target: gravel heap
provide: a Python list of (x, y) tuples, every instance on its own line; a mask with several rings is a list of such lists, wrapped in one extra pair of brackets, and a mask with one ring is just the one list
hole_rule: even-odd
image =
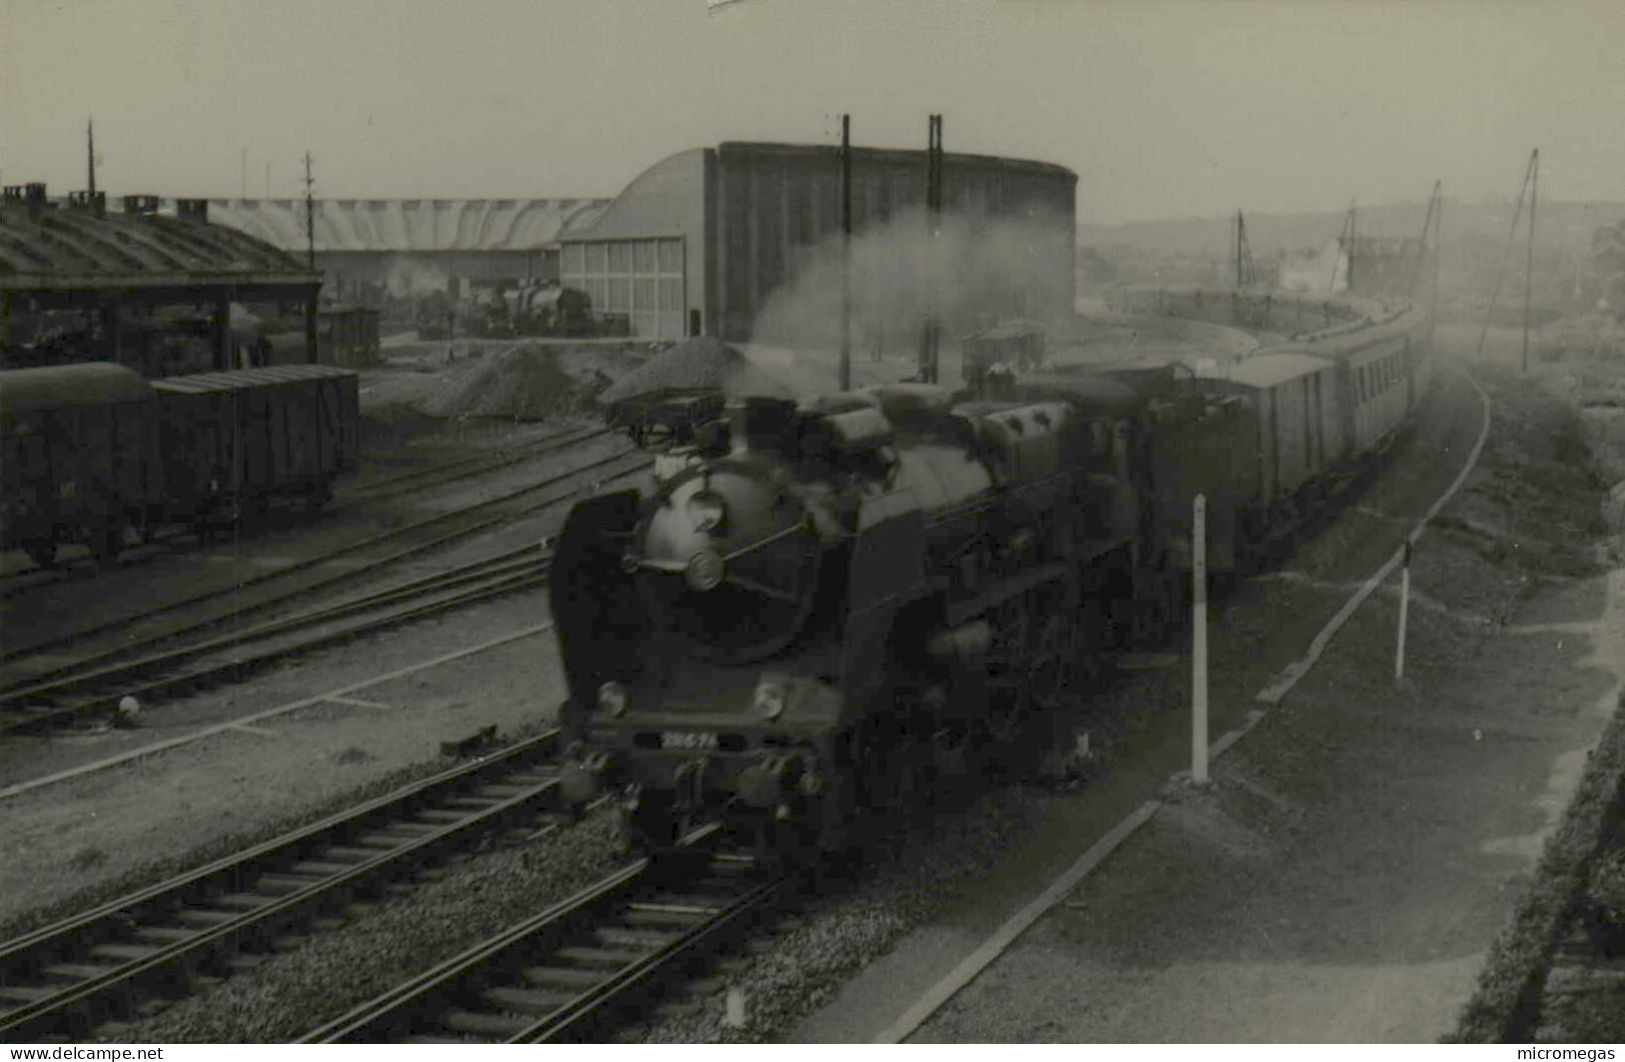
[(586, 398), (580, 382), (561, 368), (555, 352), (541, 345), (523, 345), (479, 359), (473, 370), (447, 381), (449, 385), (427, 396), (420, 407), (426, 414), (443, 417), (466, 416), (540, 420), (551, 416), (573, 412)]
[(274, 955), (253, 970), (220, 983), (118, 1033), (118, 1042), (281, 1042), (299, 1037), (439, 962), (591, 884), (625, 861), (616, 844), (616, 827), (609, 816), (597, 816), (529, 846), (486, 853), (450, 865), (441, 876), (404, 895), (383, 901), (363, 918), (337, 930), (314, 934), (302, 945)]
[(610, 403), (652, 391), (667, 389), (726, 388), (737, 386), (739, 380), (749, 373), (749, 362), (739, 350), (713, 337), (701, 336), (681, 343), (652, 358), (640, 367), (620, 378), (597, 397), (600, 402)]

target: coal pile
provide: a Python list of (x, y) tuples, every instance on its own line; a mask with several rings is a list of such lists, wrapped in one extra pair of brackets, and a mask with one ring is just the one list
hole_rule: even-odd
[(638, 368), (622, 377), (597, 396), (600, 403), (609, 404), (649, 392), (669, 389), (682, 390), (717, 388), (736, 393), (750, 389), (757, 383), (760, 375), (741, 351), (713, 337), (703, 336), (685, 341), (654, 357)]

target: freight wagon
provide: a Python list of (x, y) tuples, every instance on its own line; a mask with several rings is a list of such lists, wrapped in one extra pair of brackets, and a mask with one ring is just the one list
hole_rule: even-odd
[(58, 546), (81, 542), (105, 562), (117, 556), (128, 530), (144, 537), (163, 524), (183, 523), (204, 535), (278, 499), (316, 505), (327, 499), (332, 479), (355, 468), (359, 425), (358, 387), (354, 373), (325, 366), (291, 366), (146, 381), (128, 369), (106, 362), (0, 372), (0, 548), (23, 548), (39, 565), (53, 564)]

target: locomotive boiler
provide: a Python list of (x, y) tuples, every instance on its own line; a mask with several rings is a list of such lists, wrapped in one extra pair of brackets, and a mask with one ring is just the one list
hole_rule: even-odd
[(750, 398), (688, 448), (665, 458), (667, 472), (647, 491), (606, 495), (576, 506), (557, 540), (550, 592), (570, 693), (562, 718), (570, 743), (564, 789), (577, 802), (613, 792), (625, 800), (635, 832), (657, 844), (687, 819), (721, 814), (750, 824), (777, 845), (839, 847), (860, 814), (904, 802), (941, 774), (972, 770), (980, 760), (1018, 743), (1044, 711), (1069, 693), (1082, 650), (1112, 629), (1111, 595), (1088, 594), (1084, 574), (1109, 581), (1109, 563), (1137, 536), (1138, 509), (1122, 477), (1125, 437), (1065, 400), (954, 403), (945, 389), (904, 383), (802, 404)]

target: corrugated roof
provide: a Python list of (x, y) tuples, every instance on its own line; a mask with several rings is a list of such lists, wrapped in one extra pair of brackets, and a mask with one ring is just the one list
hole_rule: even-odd
[(154, 391), (193, 394), (226, 391), (235, 391), (258, 386), (274, 386), (316, 379), (330, 379), (356, 376), (352, 370), (322, 365), (307, 364), (269, 367), (164, 378), (150, 381)]
[(309, 282), (312, 278), (299, 261), (272, 246), (236, 230), (211, 223), (154, 215), (137, 216), (111, 211), (99, 216), (90, 210), (54, 206), (32, 210), (21, 201), (0, 200), (0, 287), (33, 288), (128, 280), (138, 283), (231, 281)]
[[(392, 252), (527, 251), (554, 245), (563, 231), (593, 221), (609, 203), (608, 199), (317, 199), (313, 242), (317, 252)], [(302, 251), (307, 247), (305, 207), (303, 199), (210, 199), (209, 218), (289, 251)]]

